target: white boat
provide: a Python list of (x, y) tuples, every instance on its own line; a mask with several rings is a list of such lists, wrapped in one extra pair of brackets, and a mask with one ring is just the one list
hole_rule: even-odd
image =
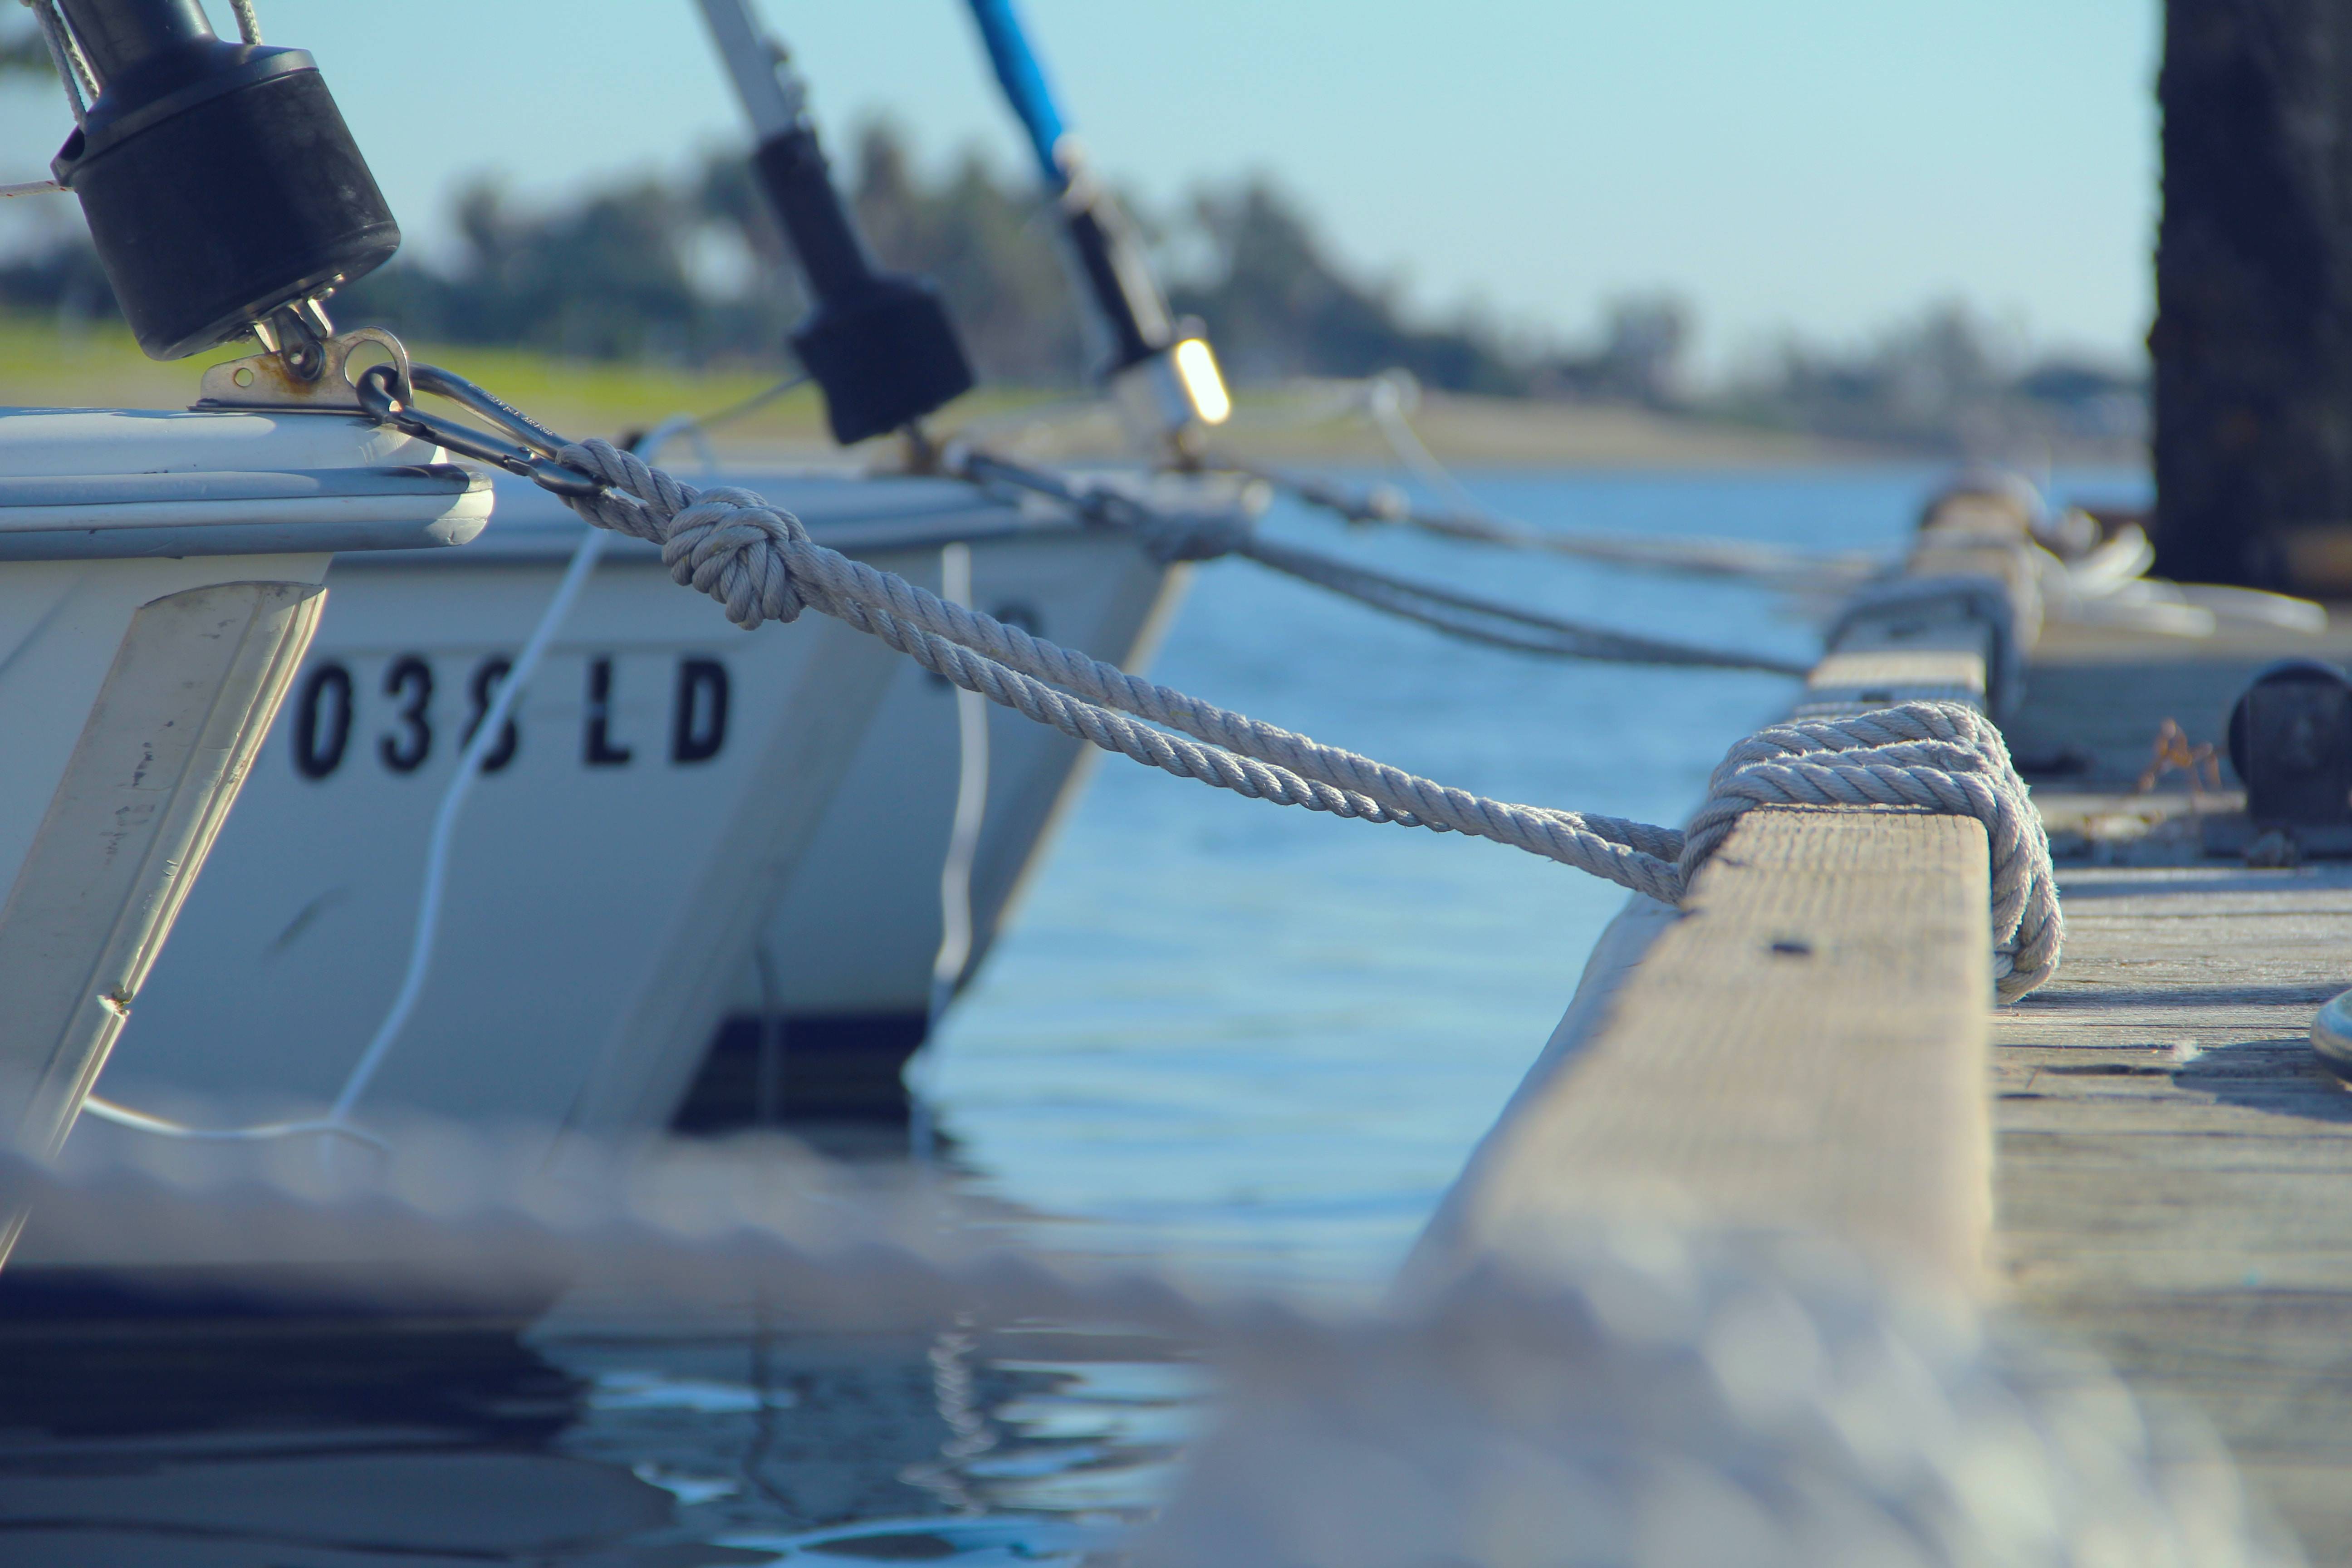
[[(877, 640), (819, 615), (741, 634), (705, 598), (675, 585), (652, 546), (614, 539), (459, 819), (428, 978), (354, 1117), (509, 1128), (558, 1154), (570, 1133), (596, 1143), (666, 1129), (765, 945), (786, 1015), (920, 1022), (940, 925), (940, 879), (960, 773), (955, 694)], [(109, 1100), (207, 1130), (318, 1120), (335, 1099), (394, 998), (408, 960), (427, 833), (471, 720), (541, 611), (584, 528), (543, 491), (500, 484), (499, 520), (462, 555), (340, 558), (331, 572), (336, 612), (320, 630), (173, 950), (157, 964), (100, 1089)], [(1052, 508), (1001, 501), (957, 480), (730, 475), (797, 511), (820, 541), (935, 588), (946, 550), (968, 548), (975, 603), (1109, 657), (1139, 653), (1180, 578), (1115, 533)], [(991, 725), (995, 758), (973, 885), (976, 925), (992, 931), (1077, 774), (1076, 742), (1009, 713)], [(301, 1263), (289, 1258), (159, 1255), (151, 1236), (123, 1256), (106, 1235), (43, 1226), (37, 1215), (0, 1285), (10, 1312), (161, 1280), (179, 1294)], [(85, 1117), (65, 1153), (68, 1163), (153, 1161), (155, 1134)], [(318, 1136), (188, 1148), (220, 1177), (310, 1154)]]
[[(680, 1110), (680, 1124), (693, 1130), (759, 1121), (774, 1109), (790, 1117), (895, 1117), (907, 1103), (899, 1069), (926, 1035), (945, 917), (940, 873), (949, 855), (961, 760), (953, 690), (909, 662), (904, 663), (811, 848), (737, 973), (706, 1064)], [(1190, 569), (1159, 565), (1122, 534), (1096, 527), (1033, 527), (971, 542), (971, 603), (1001, 620), (1133, 671), (1145, 668), (1181, 602)], [(1095, 749), (1010, 710), (986, 703), (986, 801), (969, 874), (969, 948), (961, 964), (949, 962), (952, 985), (974, 975), (1092, 770)], [(769, 1042), (782, 1056), (782, 1079), (762, 1106), (760, 1053)], [(937, 560), (892, 568), (938, 591)]]
[[(37, 942), (18, 942), (107, 1044), (139, 1012), (73, 1152), (102, 1163), (156, 1139), (202, 1146), (223, 1174), (268, 1168), (289, 1146), (332, 1152), (376, 1121), (511, 1126), (551, 1160), (567, 1148), (667, 1129), (747, 975), (758, 975), (756, 1035), (782, 1016), (812, 1045), (824, 1018), (882, 1032), (887, 1079), (939, 1001), (978, 962), (1076, 767), (1076, 742), (996, 723), (864, 634), (823, 616), (745, 636), (670, 579), (654, 549), (624, 540), (583, 579), (585, 527), (547, 495), (510, 485), (516, 504), (462, 570), (352, 554), (338, 563), (339, 611), (299, 669), (323, 561), (306, 558), (267, 657), (261, 700), (215, 753), (221, 801), (249, 780), (247, 809), (231, 825), (211, 809), (148, 857), (169, 873), (157, 932), (191, 892), (182, 868), (225, 834), (223, 867), (197, 893), (181, 947), (157, 967), (155, 941), (137, 932), (123, 979), (92, 991)], [(380, 421), (522, 473), (512, 453), (415, 413), (406, 356), (381, 332), (335, 338), (314, 293), (381, 261), (398, 237), (320, 85), (305, 76), (312, 119), (355, 170), (328, 255), (264, 245), (201, 287), (152, 262), (154, 210), (121, 201), (100, 163), (134, 142), (139, 171), (180, 168), (187, 149), (143, 130), (141, 61), (179, 50), (244, 94), (243, 65), (195, 19), (155, 17), (90, 42), (52, 16), (46, 33), (91, 153), (58, 180), (80, 194), (143, 348), (173, 358), (246, 322), (270, 354), (206, 373), (206, 399), (247, 408), (203, 418), (401, 438), (343, 415), (354, 342), (372, 337), (395, 362), (357, 395)], [(1126, 537), (1052, 503), (992, 497), (959, 480), (791, 477), (760, 484), (828, 542), (1085, 649), (1125, 661), (1139, 653), (1171, 577)], [(843, 234), (835, 313), (796, 340), (803, 358), (854, 371), (849, 306), (940, 315), (925, 287), (872, 273)], [(64, 1269), (267, 1264), (266, 1258), (115, 1253), (107, 1238), (35, 1224), (16, 1255), (11, 1289)], [(26, 854), (58, 908), (16, 900), (7, 915), (24, 931), (91, 917), (74, 869), (39, 862), (49, 827)], [(84, 1048), (61, 1091), (45, 1152), (60, 1143), (107, 1051)], [(109, 803), (73, 763), (56, 798), (98, 831)], [(425, 383), (457, 399), (495, 426), (546, 437), (481, 394)], [(975, 724), (998, 731), (982, 810), (974, 813)], [(849, 396), (885, 391), (870, 377), (824, 379), (836, 434)], [(69, 508), (105, 489), (68, 466), (50, 500)], [(485, 483), (443, 464), (433, 482), (474, 495)], [(209, 493), (170, 487), (138, 500), (200, 506)], [(238, 154), (285, 159), (276, 142), (245, 134)], [(254, 56), (271, 70), (310, 72), (307, 56)], [(281, 696), (292, 710), (266, 748), (260, 739)], [(803, 183), (834, 203), (819, 161)], [(169, 687), (173, 655), (145, 658)], [(299, 159), (264, 183), (291, 187)]]
[[(956, 703), (949, 689), (874, 639), (818, 615), (744, 635), (669, 578), (652, 546), (614, 540), (459, 819), (427, 981), (361, 1109), (468, 1121), (528, 1123), (611, 1137), (668, 1125), (765, 939), (785, 1014), (921, 1019), (940, 926), (939, 879), (958, 783)], [(416, 917), (425, 840), (468, 727), (540, 613), (584, 528), (550, 496), (502, 485), (499, 521), (460, 559), (345, 557), (331, 574), (336, 601), (247, 786), (247, 809), (225, 832), (222, 863), (194, 897), (188, 931), (152, 975), (103, 1090), (110, 1100), (205, 1123), (314, 1116), (333, 1100), (400, 986)], [(819, 540), (936, 588), (943, 549), (969, 546), (979, 605), (1113, 658), (1135, 653), (1169, 579), (1126, 539), (1045, 509), (1009, 506), (953, 480), (739, 476), (799, 513)], [(973, 884), (981, 929), (992, 930), (1076, 768), (1077, 743), (1009, 713), (993, 725), (990, 810)], [(93, 1124), (76, 1136), (94, 1148), (140, 1133)]]
[[(320, 617), (331, 552), (405, 551), (464, 542), (480, 530), (491, 508), (488, 486), (425, 444), (353, 418), (246, 413), (182, 414), (39, 409), (0, 411), (0, 1100), (12, 1118), (0, 1141), (38, 1155), (54, 1154), (109, 1054), (220, 829)], [(0, 1224), (2, 1257), (14, 1224)]]

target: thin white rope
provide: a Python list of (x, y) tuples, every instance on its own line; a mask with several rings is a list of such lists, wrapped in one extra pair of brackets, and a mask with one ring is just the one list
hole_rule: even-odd
[(1465, 513), (1481, 514), (1485, 510), (1445, 465), (1439, 461), (1422, 440), (1405, 415), (1406, 388), (1393, 373), (1371, 379), (1361, 405), (1400, 460)]
[(1371, 379), (1358, 403), (1402, 464), (1452, 504), (1451, 513), (1433, 513), (1412, 508), (1392, 493), (1358, 500), (1324, 482), (1272, 476), (1304, 499), (1357, 521), (1402, 521), (1440, 536), (1523, 550), (1532, 550), (1677, 574), (1751, 580), (1787, 590), (1855, 583), (1881, 569), (1881, 562), (1861, 552), (1817, 552), (1723, 538), (1655, 538), (1540, 529), (1498, 514), (1479, 501), (1421, 438), (1409, 416), (1419, 391), (1409, 376), (1393, 372)]
[(738, 402), (705, 416), (680, 412), (662, 421), (630, 444), (632, 449), (652, 464), (669, 442), (682, 436), (691, 440), (704, 470), (714, 473), (719, 466), (716, 451), (708, 436), (715, 427), (740, 419), (808, 384), (811, 378), (805, 372), (786, 377)]
[(253, 0), (230, 0), (241, 41), (249, 46), (258, 46), (264, 41)]
[(54, 180), (0, 184), (0, 198), (17, 197), (37, 195), (62, 193), (66, 188)]
[(500, 743), (507, 722), (606, 547), (607, 534), (592, 527), (574, 549), (564, 575), (462, 752), (434, 818), (411, 944), (401, 986), (323, 1118), (215, 1129), (197, 1127), (89, 1095), (84, 1106), (101, 1120), (130, 1130), (174, 1139), (226, 1142), (264, 1141), (299, 1136), (344, 1136), (382, 1148), (383, 1141), (352, 1124), (352, 1115), (404, 1028), (429, 973), (444, 899), (448, 860), (457, 821), (486, 756)]
[(21, 0), (36, 16), (78, 127), (87, 125), (87, 99), (94, 99), (100, 89), (95, 76), (54, 0)]
[(202, 1128), (136, 1110), (93, 1094), (84, 1097), (82, 1110), (100, 1120), (133, 1131), (176, 1140), (196, 1142), (234, 1142), (262, 1141), (310, 1134), (347, 1137), (382, 1150), (389, 1148), (383, 1140), (365, 1130), (328, 1120), (299, 1120), (219, 1129)]
[[(942, 927), (932, 969), (927, 1023), (934, 1027), (948, 1005), (970, 962), (975, 939), (972, 873), (983, 826), (991, 769), (987, 700), (977, 692), (959, 689), (955, 693), (959, 766), (950, 839), (941, 868), (940, 885)], [(941, 551), (942, 598), (950, 604), (969, 608), (973, 595), (971, 546), (961, 542), (945, 546)]]
[(974, 483), (999, 482), (1060, 500), (1091, 519), (1130, 529), (1146, 552), (1164, 563), (1206, 560), (1234, 553), (1399, 617), (1411, 619), (1466, 640), (1545, 656), (1677, 667), (1763, 670), (1769, 673), (1803, 675), (1809, 667), (1789, 660), (1650, 637), (1599, 627), (1390, 574), (1258, 536), (1249, 517), (1234, 510), (1180, 513), (1141, 504), (1110, 488), (1082, 488), (1062, 476), (973, 449), (951, 452), (950, 467)]
[(1202, 701), (1043, 640), (814, 543), (798, 520), (745, 489), (699, 491), (600, 440), (564, 447), (559, 459), (610, 487), (566, 502), (592, 522), (659, 543), (674, 579), (711, 595), (746, 629), (814, 607), (876, 636), (955, 684), (1077, 738), (1160, 769), (1250, 796), (1345, 816), (1485, 837), (1587, 871), (1668, 903), (1680, 903), (1691, 877), (1738, 814), (1761, 804), (1895, 805), (1975, 816), (1985, 824), (1992, 848), (1994, 938), (2004, 1000), (2020, 996), (2055, 972), (2061, 929), (2045, 839), (1997, 730), (1967, 705), (1925, 702), (1768, 731), (1727, 757), (1690, 838), (1661, 826), (1502, 802), (1454, 788)]
[[(901, 1072), (909, 1100), (909, 1152), (919, 1168), (929, 1170), (936, 1146), (932, 1105), (936, 1030), (971, 960), (976, 926), (971, 880), (984, 820), (991, 766), (986, 700), (973, 690), (955, 689), (958, 752), (958, 777), (948, 847), (941, 864), (939, 887), (942, 922), (931, 972), (924, 1037)], [(971, 546), (961, 542), (943, 547), (941, 553), (941, 595), (945, 602), (968, 608), (973, 595)]]
[(340, 1124), (348, 1121), (397, 1041), (421, 994), (429, 971), (446, 887), (447, 867), (457, 823), (487, 755), (501, 743), (503, 729), (593, 571), (604, 549), (604, 535), (593, 529), (573, 550), (566, 572), (462, 754), (436, 815), (427, 848), (425, 872), (406, 969), (398, 993), (332, 1104), (328, 1120)]
[(635, 447), (651, 463), (669, 443), (681, 437), (688, 438), (694, 447), (697, 458), (706, 472), (714, 472), (718, 467), (717, 455), (699, 417), (689, 414), (679, 414), (657, 423), (635, 443)]

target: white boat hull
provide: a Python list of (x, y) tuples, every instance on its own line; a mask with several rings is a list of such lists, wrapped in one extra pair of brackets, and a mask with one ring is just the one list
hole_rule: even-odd
[[(719, 1128), (782, 1116), (898, 1117), (907, 1103), (898, 1070), (924, 1037), (944, 918), (940, 871), (949, 850), (961, 764), (955, 692), (911, 664), (899, 670), (813, 847), (761, 932), (761, 951), (735, 975), (726, 1021), (680, 1119), (688, 1129)], [(1097, 530), (976, 543), (971, 553), (972, 604), (1003, 620), (1127, 668), (1141, 668), (1180, 599), (1185, 574), (1158, 566), (1123, 537)], [(989, 708), (987, 805), (971, 874), (971, 948), (957, 981), (973, 975), (1013, 909), (1024, 879), (1041, 860), (1060, 811), (1082, 791), (1094, 749), (1019, 714)], [(782, 1072), (770, 1071), (765, 1106), (758, 1057), (764, 1045), (782, 1052)], [(919, 574), (936, 590), (936, 561)]]
[[(940, 927), (940, 879), (959, 773), (953, 692), (877, 640), (820, 615), (742, 634), (706, 598), (673, 584), (651, 548), (619, 541), (591, 580), (518, 712), (513, 750), (477, 784), (456, 833), (439, 932), (418, 1004), (357, 1110), (361, 1126), (425, 1120), (510, 1128), (557, 1152), (569, 1133), (602, 1141), (665, 1130), (705, 1070), (723, 1021), (770, 1006), (790, 1018), (921, 1019)], [(409, 956), (430, 823), (501, 659), (512, 658), (546, 603), (582, 531), (551, 502), (500, 488), (499, 522), (462, 555), (341, 560), (327, 616), (173, 947), (155, 969), (98, 1092), (117, 1102), (211, 1128), (316, 1117), (333, 1100), (392, 1002)], [(761, 487), (803, 514), (819, 539), (936, 589), (945, 546), (971, 549), (975, 604), (1107, 658), (1141, 651), (1173, 580), (1121, 535), (998, 503), (943, 481), (774, 481)], [(1078, 743), (1008, 713), (992, 721), (990, 806), (974, 872), (975, 963), (1078, 773)], [(20, 1293), (44, 1280), (263, 1268), (266, 1258), (118, 1256), (106, 1237), (45, 1233), (37, 1217), (10, 1271)], [(153, 1159), (152, 1134), (85, 1118), (65, 1152), (68, 1163)], [(215, 1172), (317, 1155), (315, 1134), (287, 1142), (203, 1145), (184, 1151)], [(763, 944), (780, 985), (764, 1002), (751, 979)]]
[[(359, 1110), (611, 1133), (661, 1123), (679, 1094), (750, 937), (810, 841), (899, 657), (873, 639), (820, 616), (745, 635), (650, 560), (602, 565), (552, 647), (456, 827), (438, 934), (420, 1000)], [(220, 862), (191, 901), (187, 931), (152, 976), (102, 1090), (112, 1100), (208, 1117), (317, 1113), (332, 1102), (394, 999), (408, 962), (431, 826), (468, 729), (554, 589), (561, 564), (517, 563), (467, 571), (375, 566), (338, 584), (337, 600), (222, 842)], [(140, 1137), (121, 1128), (88, 1126), (77, 1141)]]
[[(438, 463), (438, 450), (350, 418), (21, 409), (0, 415), (0, 1145), (41, 1158), (55, 1154), (68, 1132), (225, 821), (318, 620), (330, 552), (339, 548), (411, 548), (462, 542), (480, 529), (491, 499), (478, 479)], [(23, 1215), (0, 1212), (0, 1258), (8, 1254)]]

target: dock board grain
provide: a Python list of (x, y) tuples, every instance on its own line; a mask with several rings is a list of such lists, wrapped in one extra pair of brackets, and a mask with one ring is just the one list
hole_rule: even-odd
[(2200, 1407), (2316, 1563), (2352, 1562), (2352, 1098), (2315, 1064), (2306, 1037), (2315, 1009), (2352, 982), (2352, 862), (2262, 870), (2210, 854), (2200, 822), (2241, 805), (2234, 790), (2134, 792), (2165, 719), (2199, 744), (2219, 742), (2230, 704), (2253, 673), (2278, 658), (2352, 655), (2352, 621), (2316, 636), (2239, 626), (2200, 640), (2042, 619), (2021, 549), (1974, 536), (1960, 516), (1925, 530), (1906, 565), (1913, 590), (1858, 599), (1797, 707), (1829, 715), (1918, 698), (1969, 700), (1997, 714), (2061, 854), (2066, 952), (2056, 979), (2012, 1008), (1987, 1005), (1984, 838), (1973, 821), (1845, 813), (1752, 813), (1695, 885), (1682, 916), (1638, 900), (1610, 931), (1552, 1043), (1434, 1219), (1403, 1280), (1408, 1289), (1479, 1254), (1539, 1258), (1543, 1232), (1610, 1203), (1675, 1204), (1701, 1220), (1827, 1230), (1882, 1262), (1926, 1268), (2100, 1352), (2136, 1387)]
[[(1987, 839), (1977, 821), (1881, 810), (1750, 811), (1696, 878), (1679, 914), (1637, 897), (1603, 936), (1559, 1029), (1427, 1227), (1399, 1283), (1408, 1297), (1484, 1256), (1542, 1267), (1557, 1237), (1596, 1213), (1635, 1209), (1696, 1223), (1824, 1231), (1885, 1265), (1973, 1294), (1987, 1284), (1991, 1136), (1983, 1088), (1989, 969)], [(1846, 609), (1794, 712), (1829, 717), (1927, 699), (1997, 708), (2017, 696), (2019, 658), (2040, 626), (2039, 601), (2019, 517), (1965, 497), (1937, 508), (1915, 542), (1900, 587), (1879, 584)]]
[(1969, 1289), (1979, 1285), (1990, 1205), (1983, 1094), (1985, 1002), (1991, 991), (1985, 832), (1975, 820), (1901, 811), (1769, 808), (1748, 813), (1616, 991), (1605, 1019), (1556, 1081), (1517, 1106), (1483, 1149), (1420, 1262), (1496, 1254), (1540, 1264), (1549, 1242), (1590, 1215), (1621, 1211), (1703, 1216), (1711, 1224), (1823, 1231), (1901, 1267)]
[(2303, 1538), (2315, 1563), (2352, 1561), (2352, 1099), (2315, 1065), (2306, 1041), (2311, 1015), (2326, 997), (2352, 984), (2352, 866), (2255, 870), (2213, 863), (2193, 868), (2075, 868), (2061, 875), (2069, 931), (2065, 966), (2054, 981), (1992, 1025), (1998, 1270), (2012, 1300), (2032, 1317), (2089, 1343), (2138, 1386), (2189, 1398), (2214, 1423), (2248, 1477)]

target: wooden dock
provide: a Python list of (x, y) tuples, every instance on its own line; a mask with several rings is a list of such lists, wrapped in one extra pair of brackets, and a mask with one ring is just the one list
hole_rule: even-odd
[(2081, 867), (2061, 874), (2070, 941), (2062, 975), (1993, 1023), (1996, 1257), (2000, 1289), (2030, 1314), (2093, 1346), (2130, 1380), (2194, 1400), (2232, 1448), (2248, 1477), (2302, 1536), (2315, 1563), (2352, 1561), (2352, 1099), (2315, 1064), (2306, 1037), (2319, 1004), (2352, 984), (2352, 866), (2292, 869)]
[[(2219, 740), (2230, 703), (2256, 668), (2285, 655), (2352, 658), (2352, 616), (2318, 637), (2278, 629), (2189, 640), (2040, 621), (2036, 605), (2011, 597), (2011, 689), (2003, 690), (2001, 631), (1957, 584), (1897, 617), (1846, 625), (1815, 675), (1801, 712), (1963, 694), (2000, 718), (2057, 849), (2067, 937), (2061, 973), (2017, 1006), (1988, 1005), (1984, 831), (1972, 821), (1867, 810), (1750, 812), (1677, 912), (1636, 898), (1601, 942), (1562, 1026), (1422, 1241), (1405, 1288), (1483, 1255), (1537, 1264), (1563, 1215), (1631, 1205), (1722, 1223), (1826, 1229), (1896, 1270), (1939, 1279), (2097, 1351), (2141, 1391), (2197, 1405), (2237, 1456), (2250, 1487), (2300, 1536), (2315, 1563), (2352, 1561), (2352, 1098), (2314, 1062), (2306, 1034), (2317, 1006), (2352, 984), (2352, 860), (2263, 870), (2206, 852), (2202, 819), (2242, 809), (2235, 792), (2190, 794), (2178, 773), (2143, 795), (2133, 786), (2167, 718), (2199, 743)], [(1922, 539), (1913, 576), (2021, 584), (1975, 541)]]
[(2233, 1449), (2246, 1478), (2302, 1538), (2314, 1563), (2352, 1561), (2352, 1098), (2313, 1058), (2307, 1033), (2319, 1005), (2352, 984), (2352, 860), (2262, 869), (2199, 851), (2196, 816), (2241, 807), (2236, 792), (2194, 803), (2177, 774), (2151, 795), (2129, 791), (2163, 720), (2176, 719), (2195, 742), (2216, 742), (2230, 702), (2257, 668), (2291, 653), (2343, 662), (2352, 652), (2343, 612), (2326, 637), (2241, 635), (2190, 644), (2067, 628), (2038, 647), (2011, 738), (2017, 746), (2072, 745), (2078, 773), (2034, 791), (2067, 856), (2059, 866), (2069, 936), (2063, 969), (2041, 993), (1992, 1018), (1996, 1284), (2025, 1313), (2095, 1348), (2134, 1384), (2191, 1400)]

